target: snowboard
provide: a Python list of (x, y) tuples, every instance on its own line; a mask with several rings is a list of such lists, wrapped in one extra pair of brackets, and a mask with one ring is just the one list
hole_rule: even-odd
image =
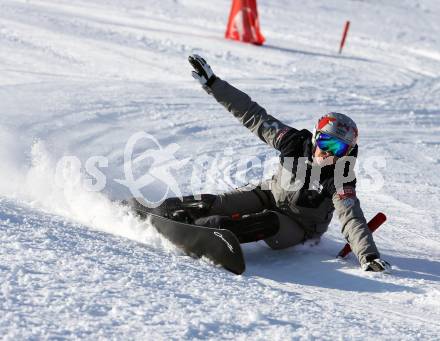
[(163, 236), (187, 254), (195, 258), (205, 257), (229, 271), (235, 274), (242, 274), (245, 270), (245, 262), (240, 244), (236, 236), (229, 230), (199, 226), (177, 221), (147, 212), (145, 216), (157, 230)]

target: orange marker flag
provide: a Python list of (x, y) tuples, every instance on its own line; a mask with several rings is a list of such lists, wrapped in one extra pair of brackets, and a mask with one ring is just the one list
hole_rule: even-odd
[(225, 38), (260, 45), (264, 43), (265, 39), (260, 30), (256, 0), (233, 0), (228, 22)]

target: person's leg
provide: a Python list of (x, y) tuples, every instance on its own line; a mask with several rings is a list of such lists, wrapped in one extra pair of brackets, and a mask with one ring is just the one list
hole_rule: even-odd
[(230, 216), (236, 215), (241, 216), (247, 214), (260, 212), (266, 209), (272, 209), (274, 206), (274, 200), (270, 190), (263, 190), (259, 187), (253, 188), (249, 186), (245, 186), (222, 194), (215, 195), (211, 194), (201, 194), (197, 200), (193, 195), (183, 197), (182, 199), (174, 197), (168, 198), (157, 207), (153, 208), (148, 207), (143, 203), (142, 199), (131, 199), (127, 201), (129, 205), (142, 215), (151, 213), (171, 218), (177, 218), (176, 213), (182, 212), (193, 220), (199, 218), (213, 215)]
[(239, 218), (234, 219), (229, 216), (213, 215), (196, 219), (194, 223), (197, 225), (214, 228), (226, 229), (234, 233), (237, 237), (240, 243), (247, 243), (266, 239), (276, 234), (279, 229), (279, 220), (277, 214), (273, 211), (266, 210), (256, 213), (252, 213), (243, 215)]
[(286, 248), (302, 243), (305, 239), (305, 233), (298, 223), (288, 216), (280, 213), (276, 212), (279, 220), (279, 227), (278, 232), (274, 235), (264, 240), (272, 249), (282, 249)]
[(194, 219), (208, 214), (209, 210), (216, 198), (216, 195), (208, 194), (201, 194), (199, 199), (195, 199), (194, 196), (185, 196), (181, 198), (175, 197), (171, 197), (166, 199), (157, 206), (155, 207), (151, 207), (141, 198), (131, 198), (123, 202), (124, 204), (129, 206), (141, 216), (144, 217), (148, 214), (153, 214), (173, 219), (180, 220), (176, 213), (185, 212), (186, 216), (190, 216)]
[(253, 188), (249, 186), (245, 186), (235, 190), (218, 195), (216, 197), (209, 210), (209, 215), (220, 215), (231, 216), (235, 214), (241, 215), (255, 213), (263, 211), (265, 209), (274, 209), (274, 199), (272, 193), (268, 190), (263, 190), (259, 187)]
[(233, 232), (237, 237), (241, 243), (246, 243), (265, 239), (277, 233), (279, 228), (279, 220), (276, 212), (270, 211), (275, 208), (274, 199), (270, 191), (263, 190), (259, 187), (253, 188), (254, 187), (245, 186), (232, 191), (215, 196), (210, 208), (205, 216), (195, 220), (195, 224), (210, 227), (214, 227), (227, 229)]

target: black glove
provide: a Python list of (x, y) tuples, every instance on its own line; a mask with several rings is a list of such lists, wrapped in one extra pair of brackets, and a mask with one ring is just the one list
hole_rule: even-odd
[(195, 53), (187, 58), (195, 71), (192, 71), (192, 76), (201, 83), (201, 84), (205, 89), (210, 87), (213, 83), (217, 77), (216, 77), (211, 68), (203, 58)]
[(365, 271), (381, 272), (390, 273), (391, 271), (391, 266), (388, 262), (383, 260), (379, 258), (374, 258), (376, 259), (368, 260), (361, 265), (361, 268)]

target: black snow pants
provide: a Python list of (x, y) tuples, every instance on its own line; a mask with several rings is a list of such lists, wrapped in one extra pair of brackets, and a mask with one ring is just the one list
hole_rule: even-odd
[(273, 210), (279, 218), (279, 229), (276, 234), (264, 240), (272, 249), (282, 249), (290, 247), (305, 241), (305, 232), (296, 221), (286, 215), (279, 213), (275, 205), (275, 201), (270, 190), (262, 190), (259, 186), (254, 188), (249, 186), (245, 186), (235, 190), (214, 196), (213, 200), (207, 215), (217, 215), (232, 216), (236, 214), (242, 215), (256, 213), (266, 210)]

